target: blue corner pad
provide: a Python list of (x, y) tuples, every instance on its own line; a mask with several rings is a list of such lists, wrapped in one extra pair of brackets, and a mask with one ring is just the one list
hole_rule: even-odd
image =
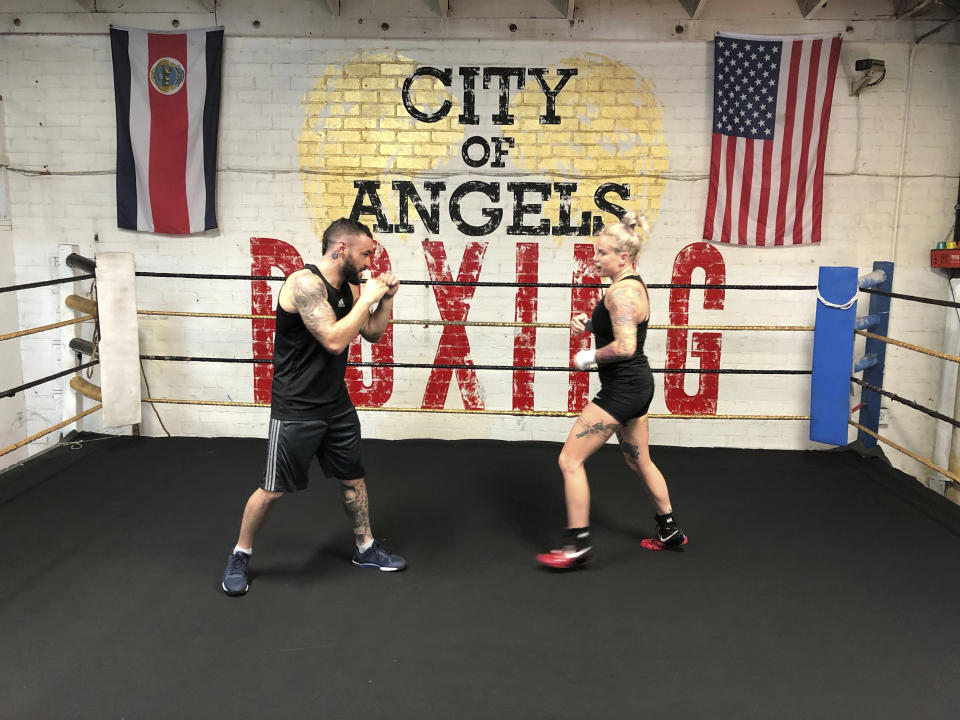
[(818, 294), (815, 323), (810, 400), (810, 440), (842, 447), (848, 443), (848, 422), (850, 415), (850, 380), (853, 358), (858, 286), (857, 267), (820, 267), (818, 279)]

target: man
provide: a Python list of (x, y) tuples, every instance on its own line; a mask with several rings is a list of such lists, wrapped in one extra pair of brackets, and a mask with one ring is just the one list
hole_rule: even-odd
[(321, 260), (291, 274), (280, 289), (276, 314), (271, 411), (266, 468), (261, 486), (247, 500), (238, 539), (221, 580), (226, 595), (243, 595), (248, 589), (247, 570), (255, 536), (273, 503), (285, 494), (307, 488), (310, 459), (316, 454), (325, 476), (338, 479), (342, 486), (344, 506), (352, 523), (357, 547), (351, 560), (356, 566), (389, 571), (404, 570), (407, 562), (375, 541), (371, 532), (364, 469), (360, 451), (360, 423), (344, 382), (348, 347), (358, 333), (371, 342), (377, 342), (386, 331), (399, 280), (389, 273), (367, 280), (360, 291), (361, 275), (366, 269), (376, 248), (370, 230), (362, 224), (342, 217), (331, 224), (323, 234)]

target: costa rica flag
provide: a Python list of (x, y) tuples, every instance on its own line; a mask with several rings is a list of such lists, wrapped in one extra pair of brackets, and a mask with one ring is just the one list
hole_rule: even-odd
[(222, 27), (173, 32), (157, 32), (113, 26), (110, 30), (114, 76), (117, 128), (117, 220), (119, 228), (169, 234), (188, 234), (216, 228), (215, 187), (224, 31)]

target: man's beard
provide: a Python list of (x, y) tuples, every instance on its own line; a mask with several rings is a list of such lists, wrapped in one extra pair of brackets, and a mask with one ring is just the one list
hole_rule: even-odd
[(361, 285), (360, 271), (352, 262), (349, 257), (345, 257), (343, 270), (344, 276), (348, 283), (355, 285)]

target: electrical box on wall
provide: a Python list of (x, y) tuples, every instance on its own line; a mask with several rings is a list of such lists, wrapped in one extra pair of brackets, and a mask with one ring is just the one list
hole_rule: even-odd
[(940, 267), (945, 268), (960, 268), (960, 249), (933, 249), (931, 252), (931, 267), (936, 268)]

